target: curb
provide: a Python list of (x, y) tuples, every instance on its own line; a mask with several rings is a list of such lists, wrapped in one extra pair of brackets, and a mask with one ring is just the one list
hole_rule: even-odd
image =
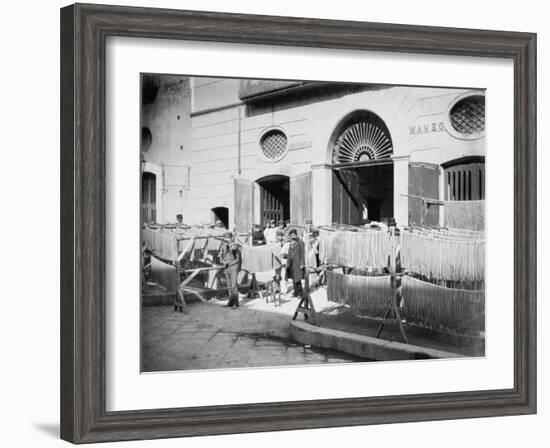
[(293, 339), (300, 343), (317, 347), (333, 349), (366, 359), (382, 361), (452, 358), (460, 358), (464, 356), (459, 354), (387, 340), (316, 326), (303, 321), (290, 321), (290, 333)]

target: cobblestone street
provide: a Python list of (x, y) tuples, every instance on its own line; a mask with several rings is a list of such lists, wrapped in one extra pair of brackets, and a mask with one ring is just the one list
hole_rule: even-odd
[(308, 347), (292, 342), (289, 333), (289, 322), (297, 304), (297, 299), (283, 299), (282, 306), (277, 307), (260, 299), (243, 300), (239, 309), (233, 310), (224, 306), (226, 302), (213, 299), (204, 303), (195, 303), (187, 305), (187, 314), (175, 312), (172, 306), (142, 307), (142, 372), (156, 371), (187, 370), (292, 365), (352, 362), (364, 360), (339, 352)]

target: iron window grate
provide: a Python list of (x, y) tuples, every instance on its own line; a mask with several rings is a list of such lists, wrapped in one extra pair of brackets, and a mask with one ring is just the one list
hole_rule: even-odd
[(473, 96), (470, 96), (459, 101), (454, 105), (450, 112), (450, 120), (453, 127), (456, 131), (462, 134), (470, 135), (483, 132), (485, 129), (485, 97), (480, 95)]
[(287, 149), (287, 137), (282, 131), (278, 130), (273, 130), (266, 133), (261, 139), (260, 145), (264, 155), (267, 159), (276, 160), (282, 157), (286, 153)]
[(360, 121), (349, 126), (342, 132), (336, 141), (333, 152), (333, 161), (336, 163), (344, 163), (383, 159), (391, 157), (393, 150), (391, 139), (388, 133), (380, 126), (375, 123), (364, 121)]

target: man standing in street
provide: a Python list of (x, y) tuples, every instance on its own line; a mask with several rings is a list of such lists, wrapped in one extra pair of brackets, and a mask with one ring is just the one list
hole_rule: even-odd
[(290, 244), (287, 261), (287, 277), (292, 278), (295, 296), (301, 298), (303, 297), (303, 292), (302, 281), (305, 277), (305, 249), (304, 242), (299, 239), (297, 233), (296, 229), (289, 230)]
[(233, 235), (230, 231), (223, 234), (226, 241), (223, 244), (221, 252), (221, 260), (225, 268), (225, 275), (228, 291), (228, 301), (227, 306), (231, 307), (236, 310), (239, 306), (238, 283), (238, 276), (241, 266), (241, 253), (239, 245), (233, 241)]

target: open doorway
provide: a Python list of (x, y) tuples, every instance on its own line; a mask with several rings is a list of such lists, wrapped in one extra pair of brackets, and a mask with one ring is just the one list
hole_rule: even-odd
[(141, 203), (142, 215), (142, 223), (155, 223), (157, 220), (156, 193), (156, 175), (150, 172), (143, 172), (142, 177)]
[(331, 140), (333, 179), (332, 217), (334, 222), (357, 225), (369, 221), (384, 221), (392, 217), (394, 213), (394, 187), (393, 144), (388, 128), (382, 119), (377, 115), (369, 111), (363, 110), (352, 113), (343, 119), (334, 131)]
[(278, 175), (270, 175), (257, 180), (257, 182), (260, 187), (260, 224), (264, 227), (271, 219), (277, 222), (290, 219), (290, 185), (288, 176)]
[(393, 194), (394, 176), (393, 163), (381, 165), (366, 166), (336, 170), (333, 179), (333, 221), (345, 224), (359, 225), (367, 221), (384, 221), (393, 216)]
[(218, 221), (221, 221), (223, 225), (226, 229), (229, 228), (229, 211), (227, 207), (216, 207), (211, 209), (212, 215), (212, 222), (215, 223)]

